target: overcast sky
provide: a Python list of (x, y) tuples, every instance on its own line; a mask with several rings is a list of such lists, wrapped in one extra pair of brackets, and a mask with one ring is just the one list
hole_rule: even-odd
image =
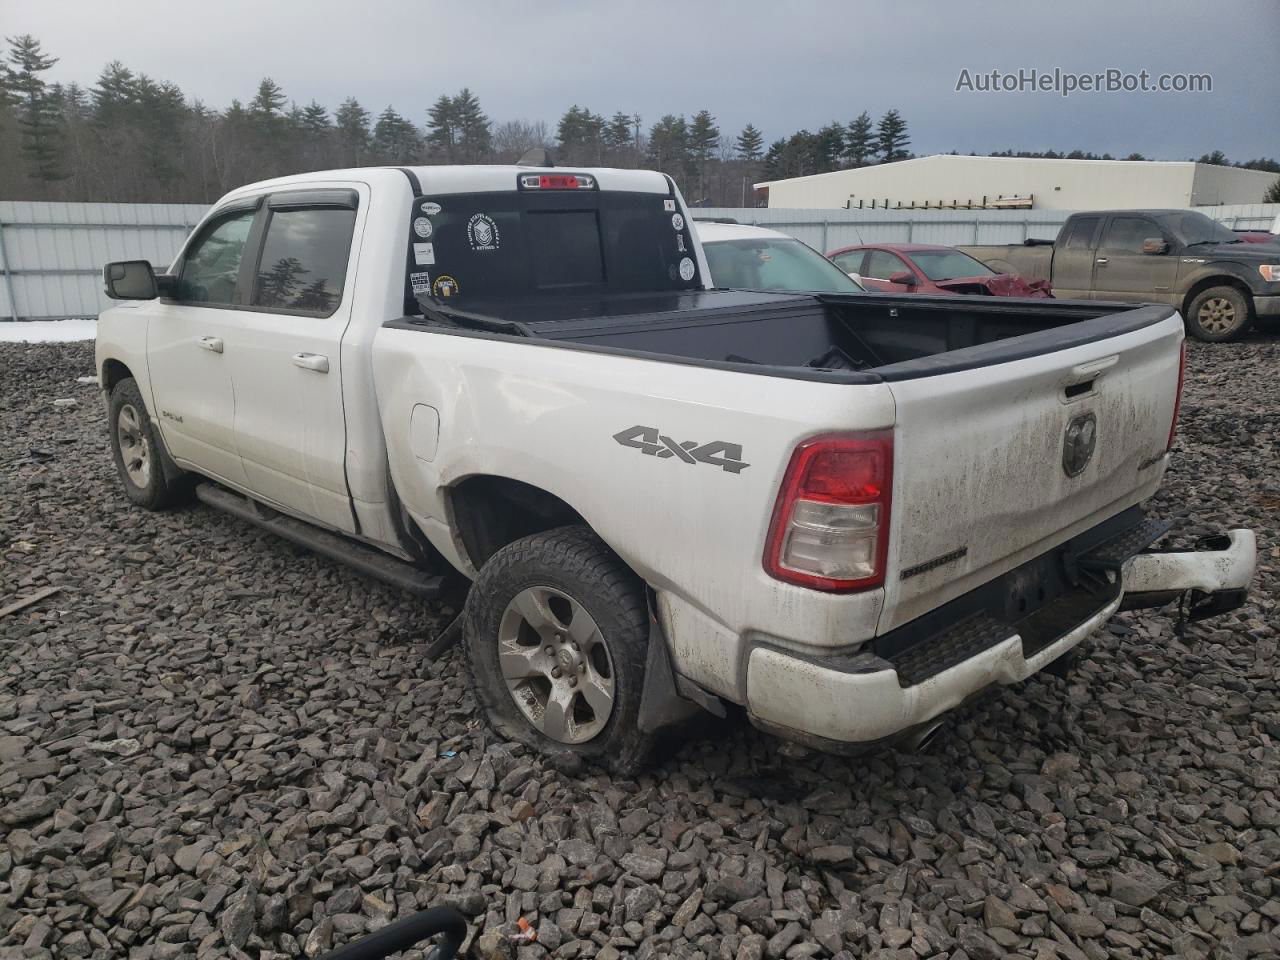
[[(299, 104), (315, 99), (331, 108), (351, 95), (375, 113), (389, 104), (419, 124), (436, 96), (470, 86), (492, 119), (555, 120), (574, 101), (600, 113), (639, 112), (646, 127), (663, 114), (711, 110), (727, 134), (752, 121), (771, 139), (868, 111), (875, 117), (896, 106), (908, 121), (914, 152), (988, 152), (995, 149), (1074, 149), (1182, 160), (1218, 148), (1235, 160), (1280, 155), (1280, 109), (1276, 108), (1280, 0), (1163, 0), (1159, 2), (998, 0), (980, 3), (871, 0), (697, 2), (657, 0), (462, 2), (383, 0), (224, 0), (199, 4), (152, 0), (0, 0), (0, 34), (34, 33), (59, 60), (50, 77), (90, 85), (109, 59), (179, 86), (213, 108), (251, 98), (261, 76), (271, 76)], [(1212, 74), (1212, 93), (1078, 94), (956, 92), (958, 76), (1019, 68), (1087, 73), (1106, 70)]]

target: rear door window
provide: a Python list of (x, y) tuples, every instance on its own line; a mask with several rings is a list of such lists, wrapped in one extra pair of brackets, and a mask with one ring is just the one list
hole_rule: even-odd
[(271, 212), (253, 285), (252, 305), (259, 309), (328, 316), (336, 310), (342, 298), (356, 215), (356, 210), (337, 207), (275, 209)]

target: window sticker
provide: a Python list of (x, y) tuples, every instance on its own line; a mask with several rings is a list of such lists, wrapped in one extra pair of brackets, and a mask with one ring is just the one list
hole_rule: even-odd
[(676, 211), (676, 204), (674, 198), (664, 199), (664, 211), (667, 212), (672, 213)]
[(681, 259), (679, 266), (679, 274), (682, 280), (687, 282), (693, 279), (695, 271), (695, 266), (691, 258), (686, 257)]
[(473, 251), (490, 251), (499, 249), (500, 239), (498, 227), (493, 218), (483, 213), (477, 213), (470, 217), (467, 223), (467, 237)]
[(678, 252), (686, 252), (686, 246), (683, 233), (679, 233), (676, 235)]
[(428, 272), (414, 272), (409, 275), (412, 290), (415, 295), (424, 294), (429, 294), (431, 290), (430, 278)]
[(435, 264), (434, 247), (433, 243), (427, 242), (421, 243), (414, 243), (413, 247), (415, 262), (419, 266)]
[(439, 275), (431, 286), (432, 293), (438, 297), (445, 298), (460, 294), (460, 287), (457, 281), (452, 277), (448, 275)]
[(672, 227), (676, 230), (679, 231), (683, 230), (685, 222), (681, 214), (676, 213), (671, 216)]
[(419, 237), (425, 239), (430, 238), (433, 232), (433, 227), (431, 221), (425, 217), (419, 217), (414, 220), (413, 227), (415, 234)]
[(421, 204), (419, 209), (424, 213), (432, 216), (440, 213), (442, 209), (441, 205), (432, 201), (428, 201)]

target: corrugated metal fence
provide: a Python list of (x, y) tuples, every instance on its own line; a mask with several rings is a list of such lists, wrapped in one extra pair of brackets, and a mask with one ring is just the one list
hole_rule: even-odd
[[(731, 217), (741, 223), (767, 227), (792, 235), (823, 253), (847, 245), (878, 242), (904, 243), (908, 242), (959, 245), (1019, 243), (1028, 238), (1053, 238), (1071, 211), (1043, 210), (876, 210), (748, 208), (700, 208), (692, 211), (694, 218)], [(1280, 204), (1203, 206), (1194, 208), (1234, 229), (1269, 229), (1280, 212)]]
[[(183, 239), (208, 208), (199, 204), (124, 204), (3, 201), (0, 205), (0, 320), (92, 317), (109, 304), (102, 292), (101, 265), (113, 260), (146, 259), (161, 268), (170, 263)], [(1027, 210), (933, 211), (704, 208), (694, 211), (695, 217), (733, 217), (740, 222), (777, 228), (823, 251), (861, 242), (924, 242), (948, 244), (1017, 243), (1029, 237), (1053, 237), (1069, 212)], [(1196, 208), (1233, 228), (1269, 228), (1280, 211), (1280, 205), (1235, 205)]]
[(109, 304), (102, 292), (101, 266), (112, 260), (145, 259), (159, 266), (168, 266), (189, 231), (208, 208), (200, 204), (142, 204), (0, 201), (0, 321), (92, 317)]

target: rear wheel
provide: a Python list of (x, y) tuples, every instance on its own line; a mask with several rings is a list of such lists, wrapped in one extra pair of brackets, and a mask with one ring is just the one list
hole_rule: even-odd
[(552, 756), (569, 753), (627, 775), (641, 768), (649, 752), (652, 739), (637, 729), (649, 625), (644, 586), (609, 548), (586, 527), (565, 527), (528, 537), (504, 547), (485, 564), (472, 589), (466, 608), (466, 650), (475, 692), (495, 730)]
[(1251, 310), (1247, 297), (1238, 289), (1226, 285), (1203, 290), (1192, 301), (1185, 319), (1188, 332), (1199, 339), (1208, 342), (1223, 342), (1235, 339), (1244, 334), (1251, 322)]
[(189, 492), (189, 486), (170, 476), (171, 471), (166, 471), (163, 452), (135, 379), (127, 378), (117, 383), (110, 394), (109, 410), (111, 446), (114, 460), (127, 497), (133, 502), (150, 510), (164, 510), (184, 500)]

